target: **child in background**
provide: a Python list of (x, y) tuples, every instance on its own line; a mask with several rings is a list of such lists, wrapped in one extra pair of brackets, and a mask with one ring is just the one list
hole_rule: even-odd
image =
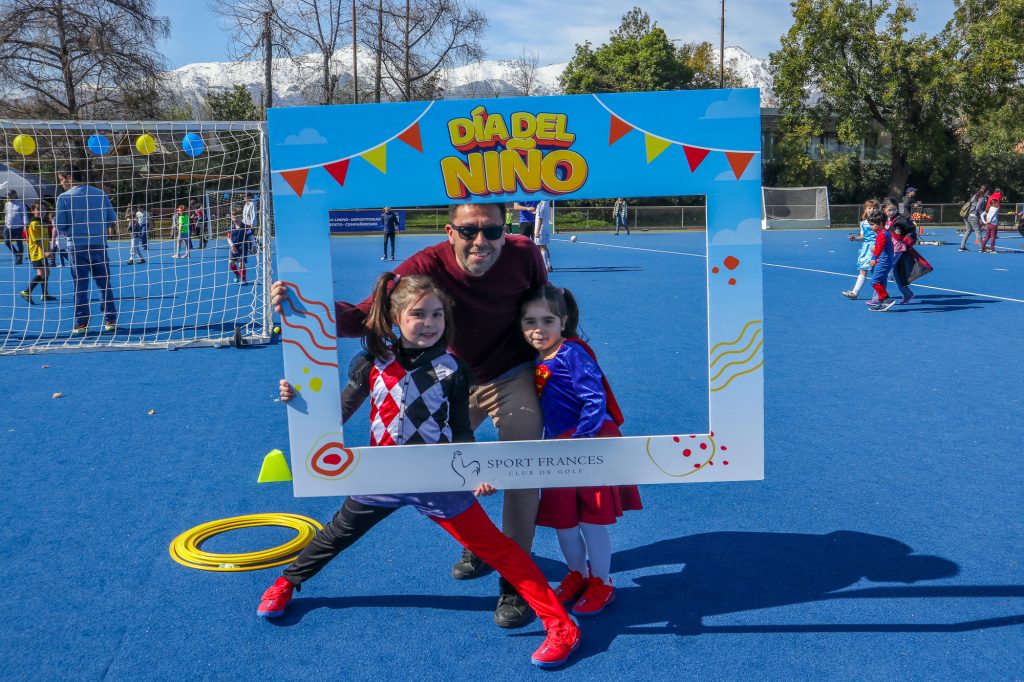
[[(62, 268), (69, 264), (67, 235), (59, 232), (56, 227), (55, 214), (50, 212), (48, 219), (51, 236), (50, 248), (53, 255), (52, 261), (55, 267)], [(57, 261), (58, 254), (60, 259), (59, 264)]]
[[(521, 327), (526, 341), (537, 351), (536, 382), (544, 423), (543, 439), (567, 438), (618, 437), (623, 418), (607, 381), (597, 363), (593, 352), (577, 335), (579, 310), (570, 291), (546, 284), (528, 295), (522, 307)], [(637, 485), (542, 489), (536, 525), (554, 528), (569, 571), (554, 592), (564, 604), (575, 600), (573, 614), (591, 617), (601, 612), (614, 598), (614, 588), (610, 578), (611, 544), (608, 529), (624, 511), (642, 509)]]
[(251, 233), (242, 220), (242, 211), (236, 207), (231, 209), (231, 214), (229, 228), (227, 234), (227, 241), (229, 248), (229, 268), (236, 282), (247, 283), (246, 271), (247, 259), (250, 246), (250, 237)]
[(843, 291), (842, 295), (850, 299), (857, 299), (861, 288), (866, 281), (870, 267), (871, 254), (873, 247), (874, 233), (867, 219), (868, 214), (879, 207), (879, 202), (874, 199), (869, 199), (863, 203), (862, 219), (860, 223), (860, 235), (850, 234), (848, 238), (852, 241), (859, 241), (863, 242), (857, 257), (858, 276), (854, 286), (851, 290)]
[[(189, 216), (185, 209), (184, 205), (178, 205), (176, 209), (176, 221), (178, 228), (178, 235), (176, 241), (174, 258), (190, 258), (190, 242), (189, 237), (190, 231)], [(183, 250), (183, 254), (179, 254), (179, 247)]]
[[(995, 245), (998, 233), (999, 216), (1002, 194), (998, 187), (988, 200), (987, 207), (981, 218), (981, 222), (983, 227), (983, 238), (979, 248), (982, 253), (996, 253)], [(987, 249), (986, 244), (991, 244)]]
[(875, 239), (872, 251), (872, 258), (869, 265), (873, 268), (871, 282), (875, 295), (868, 305), (870, 311), (886, 311), (895, 304), (895, 299), (889, 297), (886, 288), (886, 282), (895, 262), (893, 246), (891, 236), (886, 227), (888, 219), (883, 210), (875, 209), (869, 213), (867, 220), (875, 234)]
[[(363, 341), (366, 352), (356, 357), (350, 368), (350, 381), (342, 395), (343, 419), (368, 395), (371, 401), (371, 446), (470, 442), (474, 439), (469, 416), (469, 389), (473, 379), (468, 368), (446, 350), (453, 336), (451, 299), (429, 278), (415, 275), (400, 276), (389, 272), (381, 275), (375, 286)], [(495, 488), (482, 483), (473, 494), (466, 491), (430, 493), (348, 496), (341, 509), (263, 595), (256, 614), (267, 618), (282, 615), (296, 588), (401, 506), (410, 506), (431, 519), (508, 580), (542, 620), (548, 636), (530, 660), (540, 667), (556, 667), (564, 663), (580, 643), (579, 630), (546, 582), (542, 573), (526, 552), (494, 526), (474, 496), (495, 493)], [(279, 391), (284, 402), (294, 397), (293, 388), (282, 379)]]
[(514, 212), (511, 208), (507, 208), (505, 213), (505, 217), (506, 233), (511, 234), (513, 230), (512, 229), (514, 216)]
[(128, 219), (128, 228), (130, 239), (130, 247), (129, 258), (125, 264), (145, 263), (142, 252), (143, 238), (144, 232), (135, 212), (129, 210)]
[(30, 279), (27, 289), (22, 291), (18, 294), (31, 305), (34, 304), (31, 294), (37, 284), (42, 284), (42, 292), (41, 301), (55, 301), (56, 297), (49, 295), (47, 287), (48, 275), (48, 259), (51, 254), (47, 249), (49, 241), (48, 236), (47, 221), (41, 202), (35, 202), (31, 208), (31, 216), (27, 231), (28, 252), (31, 263), (35, 270), (35, 275)]
[(541, 253), (545, 265), (548, 272), (552, 272), (553, 268), (551, 262), (549, 247), (554, 221), (553, 220), (554, 211), (553, 202), (549, 200), (542, 200), (536, 205), (534, 239)]

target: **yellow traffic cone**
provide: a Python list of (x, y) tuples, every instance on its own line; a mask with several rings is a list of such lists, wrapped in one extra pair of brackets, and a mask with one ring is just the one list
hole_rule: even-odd
[(259, 483), (292, 481), (292, 476), (288, 464), (282, 451), (278, 449), (273, 449), (264, 458), (262, 466), (258, 478)]

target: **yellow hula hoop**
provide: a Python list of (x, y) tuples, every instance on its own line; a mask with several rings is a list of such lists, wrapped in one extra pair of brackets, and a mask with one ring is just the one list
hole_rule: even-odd
[[(314, 520), (300, 515), (284, 513), (265, 513), (232, 517), (201, 524), (177, 536), (169, 545), (169, 552), (174, 561), (184, 566), (201, 570), (227, 572), (258, 570), (287, 564), (293, 561), (301, 549), (307, 545), (322, 526)], [(296, 537), (285, 543), (269, 549), (241, 554), (218, 554), (201, 551), (201, 545), (211, 537), (228, 531), (261, 526), (276, 526), (294, 529), (297, 533)]]

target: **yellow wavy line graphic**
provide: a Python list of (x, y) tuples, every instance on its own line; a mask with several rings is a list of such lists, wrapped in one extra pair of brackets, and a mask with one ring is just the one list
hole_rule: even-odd
[(720, 342), (710, 349), (709, 355), (713, 355), (718, 348), (724, 346), (737, 345), (743, 337), (747, 329), (751, 325), (760, 323), (763, 321), (758, 319), (759, 320), (752, 320), (745, 324), (737, 338), (732, 341), (724, 342)]
[(679, 474), (673, 474), (660, 465), (650, 450), (650, 446), (653, 439), (652, 437), (648, 437), (645, 447), (646, 453), (650, 459), (660, 471), (666, 475), (675, 478), (684, 477), (698, 473), (711, 461), (713, 460), (717, 451), (717, 446), (713, 437), (709, 436), (708, 439), (711, 445), (711, 450), (704, 462), (702, 463), (700, 468), (695, 468)]
[(742, 353), (748, 350), (761, 332), (761, 328), (757, 328), (752, 335), (751, 339), (744, 348), (735, 350), (724, 351), (712, 360), (709, 367), (712, 367), (721, 359), (728, 355)]
[(724, 389), (736, 378), (745, 374), (748, 374), (755, 371), (763, 366), (763, 360), (755, 366), (732, 375), (722, 386), (710, 389), (711, 392), (716, 392)]
[(713, 382), (717, 379), (730, 367), (738, 365), (744, 365), (756, 357), (758, 352), (763, 345), (763, 339), (754, 348), (751, 352), (750, 355), (740, 360), (737, 360), (726, 364), (721, 367), (717, 374), (716, 374), (709, 379), (709, 383)]

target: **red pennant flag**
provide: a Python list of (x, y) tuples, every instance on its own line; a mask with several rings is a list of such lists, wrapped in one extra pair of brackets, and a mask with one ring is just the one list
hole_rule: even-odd
[(301, 170), (285, 171), (279, 173), (300, 198), (303, 192), (309, 169), (299, 169)]
[(725, 154), (737, 180), (740, 178), (754, 155), (754, 153), (748, 152), (726, 152)]
[(609, 146), (613, 144), (627, 133), (631, 131), (633, 127), (624, 121), (614, 115), (611, 115), (610, 131), (609, 138)]
[(423, 151), (418, 121), (398, 135), (398, 139), (404, 142), (418, 151), (422, 153)]
[(346, 176), (350, 161), (349, 159), (342, 160), (327, 164), (324, 167), (327, 172), (333, 177), (340, 186), (344, 186)]
[(691, 147), (684, 144), (682, 146), (691, 172), (695, 171), (707, 156), (709, 154), (709, 150), (696, 147)]

